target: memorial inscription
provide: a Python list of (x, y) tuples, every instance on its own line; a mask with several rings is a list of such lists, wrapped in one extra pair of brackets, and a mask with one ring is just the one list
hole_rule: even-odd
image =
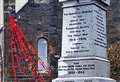
[[(66, 8), (64, 9), (63, 18), (64, 16), (63, 25), (63, 33), (64, 35), (62, 41), (63, 46), (62, 47), (62, 55), (67, 56), (73, 55), (76, 56), (81, 56), (79, 55), (87, 56), (91, 53), (92, 53), (91, 45), (93, 45), (91, 41), (94, 41), (91, 39), (94, 39), (95, 42), (93, 42), (95, 46), (96, 45), (99, 46), (105, 49), (107, 44), (106, 43), (106, 24), (105, 19), (106, 15), (105, 11), (101, 9), (95, 5), (87, 5), (85, 6), (76, 7)], [(91, 38), (92, 37), (94, 36), (94, 38)], [(92, 17), (96, 16), (95, 17), (95, 18)]]
[[(58, 76), (61, 77), (70, 76), (68, 77), (73, 77), (78, 76), (76, 77), (81, 76), (99, 76), (104, 77), (102, 76), (107, 77), (109, 76), (109, 64), (106, 62), (100, 61), (93, 59), (84, 59), (86, 60), (80, 59), (75, 60), (77, 61), (72, 60), (66, 61), (61, 61), (63, 60), (59, 61), (58, 68)], [(105, 67), (103, 68), (105, 69), (101, 70), (101, 66)], [(104, 66), (107, 65), (107, 67)], [(97, 71), (98, 70), (100, 71)]]
[(106, 48), (107, 44), (106, 37), (106, 27), (105, 29), (106, 26), (105, 20), (106, 21), (105, 13), (106, 15), (105, 11), (104, 11), (100, 9), (95, 9), (94, 11), (95, 15), (94, 13), (95, 17), (95, 21), (96, 20), (95, 24), (96, 30), (95, 28), (96, 32), (97, 36), (96, 35), (95, 42), (94, 44), (98, 46)]
[[(62, 53), (67, 54), (76, 54), (76, 55), (80, 53), (89, 52), (89, 45), (88, 40), (89, 40), (88, 36), (89, 28), (89, 22), (86, 22), (90, 19), (86, 18), (87, 17), (92, 14), (93, 11), (92, 10), (88, 5), (85, 10), (81, 8), (77, 7), (68, 9), (67, 11), (64, 11), (64, 18), (66, 19), (65, 21), (67, 22), (62, 21), (66, 24), (64, 24), (63, 33), (67, 33), (65, 34), (67, 35), (63, 36), (63, 40), (66, 40), (67, 43), (68, 41), (70, 45), (67, 50)], [(72, 19), (67, 19), (70, 17)], [(69, 10), (72, 9), (72, 12)], [(62, 47), (65, 48), (65, 46)], [(63, 44), (65, 44), (64, 42)]]
[(68, 71), (68, 74), (83, 74), (87, 71), (85, 70), (95, 70), (95, 65), (93, 64), (86, 64), (82, 65), (76, 64), (72, 64), (74, 65), (63, 66), (61, 67), (60, 65), (58, 70), (61, 71)]

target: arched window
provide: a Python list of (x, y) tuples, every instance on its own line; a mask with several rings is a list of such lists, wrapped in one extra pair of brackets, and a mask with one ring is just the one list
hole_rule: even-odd
[[(38, 57), (40, 57), (43, 62), (45, 63), (43, 64), (47, 66), (47, 48), (48, 50), (47, 46), (48, 48), (47, 41), (47, 40), (43, 38), (40, 38), (38, 41)], [(45, 71), (42, 66), (40, 62), (38, 60), (38, 68), (41, 72), (45, 72)]]

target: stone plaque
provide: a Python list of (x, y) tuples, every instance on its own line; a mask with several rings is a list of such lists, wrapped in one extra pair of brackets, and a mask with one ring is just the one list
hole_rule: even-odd
[[(63, 11), (63, 23), (62, 40), (62, 57), (71, 56), (77, 57), (80, 56), (97, 56), (106, 58), (106, 45), (107, 47), (106, 40), (106, 12), (102, 9), (99, 7), (95, 5), (86, 5), (84, 6), (80, 6), (64, 8)], [(98, 51), (94, 50), (96, 49), (100, 50)], [(100, 54), (97, 52), (101, 52)]]
[(97, 60), (99, 59), (90, 58), (80, 59), (78, 58), (74, 59), (76, 58), (72, 59), (71, 58), (68, 60), (66, 60), (62, 59), (64, 60), (59, 60), (58, 69), (58, 76), (61, 77), (109, 77), (110, 71), (109, 67), (110, 67), (109, 63), (107, 61)]

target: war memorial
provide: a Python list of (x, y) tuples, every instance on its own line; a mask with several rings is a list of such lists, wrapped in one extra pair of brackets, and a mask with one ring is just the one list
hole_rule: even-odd
[[(21, 1), (15, 0), (0, 0), (0, 14), (0, 61), (1, 65), (0, 68), (1, 76), (0, 81), (3, 82), (41, 82), (98, 82), (116, 82), (115, 80), (110, 78), (110, 63), (108, 59), (107, 48), (107, 21), (107, 11), (110, 4), (110, 0), (59, 0), (59, 2), (56, 0), (25, 0)], [(11, 33), (5, 30), (6, 27), (13, 30)], [(22, 27), (14, 27), (14, 24), (20, 26)], [(38, 57), (43, 57), (40, 61)], [(11, 16), (13, 19), (8, 20)], [(10, 25), (12, 21), (13, 27)], [(39, 55), (42, 51), (43, 55)], [(61, 16), (61, 12), (62, 14), (64, 16)], [(16, 32), (19, 33), (20, 34), (16, 34)], [(60, 43), (62, 39), (62, 44)], [(59, 54), (61, 50), (61, 55)], [(21, 57), (20, 59), (20, 55), (22, 55)], [(28, 57), (24, 56), (27, 55)], [(19, 70), (24, 69), (21, 71)], [(8, 36), (11, 35), (11, 37)], [(58, 70), (58, 75), (57, 73)]]
[(55, 82), (115, 82), (115, 80), (109, 78), (110, 76), (110, 66), (109, 61), (107, 58), (107, 54), (106, 50), (107, 46), (107, 40), (106, 42), (107, 37), (106, 30), (106, 12), (107, 8), (110, 4), (110, 1), (108, 0), (65, 0), (60, 2), (64, 3), (63, 4), (62, 9), (63, 7), (63, 17), (62, 36), (62, 52), (61, 57), (58, 62), (58, 78), (52, 81)]

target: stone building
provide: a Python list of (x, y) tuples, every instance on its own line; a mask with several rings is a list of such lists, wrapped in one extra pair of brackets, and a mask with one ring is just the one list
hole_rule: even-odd
[[(48, 63), (48, 67), (50, 67), (54, 73), (56, 75), (52, 77), (56, 77), (57, 73), (57, 60), (58, 60), (60, 56), (61, 36), (61, 10), (60, 5), (57, 0), (48, 0), (50, 1), (46, 0), (41, 1), (37, 0), (35, 0), (33, 1), (27, 2), (29, 3), (25, 5), (24, 8), (23, 8), (17, 13), (17, 17), (18, 21), (17, 19), (18, 24), (22, 27), (23, 31), (25, 34), (30, 43), (32, 43), (34, 47), (38, 52), (39, 54), (39, 49), (40, 41), (45, 40), (46, 40), (47, 44), (46, 43), (47, 49), (47, 61), (43, 61), (47, 63)], [(41, 51), (40, 53), (42, 53)]]
[[(38, 53), (38, 56), (41, 57), (41, 55), (43, 59), (42, 59), (49, 68), (50, 68), (52, 77), (51, 77), (52, 79), (56, 77), (57, 77), (57, 62), (60, 57), (61, 39), (62, 16), (62, 12), (61, 5), (62, 4), (58, 3), (58, 0), (29, 0), (27, 4), (18, 12), (16, 13), (14, 12), (15, 6), (15, 0), (5, 0), (4, 3), (5, 22), (5, 27), (9, 27), (8, 24), (8, 16), (11, 14), (15, 16), (17, 24), (20, 26), (28, 40), (30, 44), (32, 44), (34, 48), (35, 48)], [(5, 31), (5, 54), (7, 54), (7, 55), (4, 56), (9, 56), (9, 54), (6, 53), (10, 51), (9, 50), (8, 44), (9, 44), (7, 39), (8, 35)], [(12, 77), (8, 79), (11, 81)], [(41, 54), (40, 56), (39, 54), (40, 52)], [(40, 69), (40, 70), (44, 71), (41, 69)], [(39, 64), (38, 67), (39, 69)], [(41, 49), (42, 47), (42, 51)], [(8, 68), (9, 70), (9, 67)], [(19, 77), (19, 74), (18, 75)]]

